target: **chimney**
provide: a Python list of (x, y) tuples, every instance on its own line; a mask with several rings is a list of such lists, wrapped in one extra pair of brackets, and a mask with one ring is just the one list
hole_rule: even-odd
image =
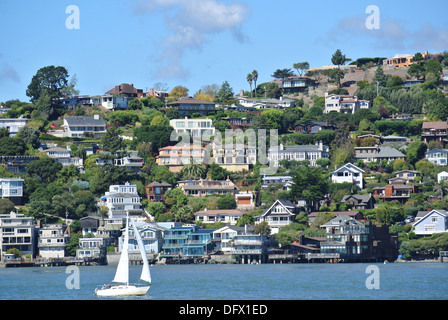
[(95, 114), (94, 117), (95, 120), (99, 120), (99, 115), (97, 114)]

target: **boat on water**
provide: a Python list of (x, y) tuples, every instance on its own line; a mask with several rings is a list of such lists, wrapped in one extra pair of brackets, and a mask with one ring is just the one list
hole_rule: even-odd
[(142, 239), (133, 221), (131, 220), (132, 227), (135, 235), (143, 262), (142, 270), (139, 283), (133, 284), (129, 283), (129, 222), (130, 222), (128, 213), (126, 219), (126, 226), (122, 251), (114, 279), (108, 284), (95, 289), (95, 294), (98, 296), (128, 296), (145, 295), (151, 286), (151, 277), (146, 253)]

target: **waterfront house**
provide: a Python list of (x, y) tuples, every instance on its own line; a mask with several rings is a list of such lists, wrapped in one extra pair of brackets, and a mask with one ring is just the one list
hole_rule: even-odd
[(50, 224), (42, 226), (39, 231), (38, 250), (39, 248), (39, 257), (48, 259), (53, 258), (64, 258), (66, 255), (65, 251), (70, 237), (69, 233), (65, 231), (67, 231), (67, 226), (62, 224)]
[(261, 214), (255, 217), (255, 224), (258, 224), (262, 222), (267, 222), (271, 230), (271, 234), (277, 234), (280, 228), (294, 222), (295, 217), (298, 213), (298, 209), (292, 202), (288, 200), (278, 199), (268, 208)]
[(164, 202), (165, 200), (165, 195), (164, 197), (165, 192), (172, 189), (173, 187), (172, 185), (166, 182), (162, 181), (163, 182), (154, 181), (147, 185), (145, 189), (148, 202)]
[(180, 172), (185, 165), (190, 164), (193, 160), (193, 163), (202, 163), (204, 159), (205, 152), (205, 148), (200, 146), (192, 145), (178, 145), (174, 146), (170, 146), (159, 148), (159, 154), (156, 158), (156, 164), (161, 165), (167, 166), (170, 171), (174, 173)]
[(437, 166), (447, 166), (448, 162), (448, 150), (444, 149), (436, 148), (425, 153), (425, 159)]
[(87, 135), (92, 135), (94, 139), (103, 136), (106, 132), (106, 122), (102, 117), (98, 115), (94, 115), (93, 117), (85, 116), (72, 116), (64, 117), (64, 122), (62, 126), (64, 133), (63, 135), (67, 137), (83, 137)]
[(354, 161), (360, 160), (364, 163), (375, 162), (379, 162), (383, 160), (383, 159), (388, 161), (388, 163), (398, 159), (404, 159), (405, 155), (397, 149), (390, 147), (385, 146), (381, 146), (375, 145), (377, 146), (365, 147), (355, 147), (355, 152)]
[(358, 195), (354, 194), (356, 195), (346, 195), (342, 198), (341, 202), (347, 204), (350, 209), (362, 210), (365, 209), (373, 209), (374, 207), (375, 199), (371, 194), (365, 195)]
[(215, 135), (215, 128), (211, 119), (189, 119), (186, 117), (183, 119), (170, 119), (170, 126), (174, 128), (175, 132), (180, 135), (183, 134), (187, 134), (194, 139), (202, 137), (207, 136), (207, 137)]
[[(165, 228), (161, 227), (154, 223), (140, 222), (135, 222), (137, 230), (140, 234), (146, 253), (149, 254), (159, 253), (161, 251), (163, 243), (163, 234), (166, 230)], [(135, 234), (132, 227), (129, 232), (129, 245), (128, 249), (130, 254), (139, 254), (139, 248)], [(123, 244), (124, 238), (124, 228), (122, 234), (119, 239), (119, 251), (121, 252)]]
[(213, 247), (212, 240), (213, 229), (202, 229), (195, 225), (186, 225), (179, 227), (174, 227), (164, 232), (162, 249), (160, 257), (165, 258), (180, 258), (198, 258), (211, 253)]
[(21, 128), (26, 126), (30, 120), (31, 119), (23, 118), (0, 118), (0, 129), (4, 128), (4, 129), (8, 129), (10, 137), (14, 136), (19, 133), (19, 132)]
[(83, 236), (87, 234), (87, 233), (91, 233), (96, 236), (100, 225), (100, 219), (99, 217), (92, 216), (88, 216), (80, 218), (81, 230)]
[(334, 183), (343, 183), (345, 182), (352, 183), (357, 186), (362, 190), (364, 187), (363, 173), (366, 172), (355, 165), (351, 163), (346, 163), (338, 168), (331, 172), (331, 181)]
[(79, 248), (76, 249), (76, 258), (81, 259), (86, 259), (90, 258), (95, 259), (99, 258), (106, 253), (104, 249), (105, 249), (103, 244), (104, 240), (103, 238), (95, 238), (97, 237), (89, 238), (84, 238), (84, 237), (79, 239)]
[(15, 205), (19, 205), (23, 204), (23, 185), (24, 179), (20, 178), (0, 178), (0, 198), (7, 199), (13, 203)]
[(335, 112), (353, 114), (360, 109), (370, 109), (370, 101), (366, 100), (361, 100), (356, 97), (358, 96), (350, 95), (344, 95), (328, 94), (326, 91), (325, 96), (325, 108), (323, 112), (325, 113)]
[(445, 146), (447, 139), (448, 128), (448, 124), (447, 121), (436, 121), (434, 122), (423, 122), (422, 125), (421, 140), (428, 144), (431, 141), (436, 141), (440, 142)]
[(10, 212), (9, 214), (0, 214), (0, 248), (2, 255), (10, 249), (15, 248), (19, 250), (22, 255), (31, 255), (31, 257), (35, 257), (35, 247), (37, 247), (35, 241), (36, 237), (35, 233), (34, 218), (25, 216), (25, 215), (14, 212)]
[(190, 195), (194, 197), (204, 197), (208, 195), (222, 195), (230, 193), (230, 194), (234, 195), (240, 190), (230, 179), (222, 180), (210, 180), (200, 179), (198, 180), (190, 180), (178, 181), (178, 186), (187, 196)]
[[(395, 258), (398, 252), (398, 240), (396, 235), (391, 235), (388, 230), (388, 226), (384, 225), (374, 225), (369, 221), (362, 223), (348, 216), (342, 215), (331, 220), (325, 224), (321, 225), (322, 229), (326, 230), (326, 241), (320, 243), (320, 254), (324, 256), (327, 255), (335, 259), (342, 259), (345, 261), (382, 261)], [(311, 254), (307, 257), (313, 257)]]
[(322, 142), (320, 142), (315, 145), (285, 145), (281, 144), (277, 146), (270, 147), (268, 151), (268, 160), (272, 163), (274, 167), (278, 167), (281, 160), (296, 161), (309, 161), (311, 166), (316, 166), (316, 160), (322, 158), (329, 158), (329, 147), (322, 144)]
[(234, 236), (232, 241), (231, 246), (230, 254), (234, 256), (237, 262), (244, 264), (257, 263), (264, 263), (267, 259), (267, 254), (269, 247), (273, 246), (272, 238), (265, 235), (259, 234), (253, 234), (253, 229), (248, 227), (244, 227), (244, 231), (240, 231)]
[(207, 116), (215, 111), (215, 103), (203, 100), (195, 99), (191, 97), (185, 97), (177, 100), (173, 102), (167, 104), (167, 107), (177, 108), (181, 115), (182, 116), (191, 115), (189, 114), (198, 113), (203, 116)]
[(137, 185), (131, 185), (127, 181), (125, 185), (110, 185), (109, 190), (100, 200), (100, 205), (108, 207), (108, 218), (125, 218), (128, 211), (129, 215), (142, 215), (144, 212), (143, 208), (141, 204), (141, 199), (137, 191)]
[(434, 209), (428, 212), (423, 212), (424, 215), (417, 221), (414, 223), (413, 228), (414, 233), (418, 236), (428, 236), (433, 234), (438, 233), (448, 232), (448, 211), (440, 209)]
[[(242, 234), (247, 228), (234, 225), (227, 225), (223, 227), (215, 230), (214, 229), (212, 236), (212, 241), (214, 245), (214, 252), (218, 254), (230, 254), (233, 246), (232, 245), (234, 237), (238, 234)], [(253, 226), (249, 227), (253, 232)]]
[(244, 211), (236, 209), (223, 209), (209, 210), (208, 211), (206, 207), (204, 210), (198, 211), (194, 213), (195, 222), (202, 222), (203, 224), (207, 224), (221, 222), (226, 224), (235, 225), (238, 219), (246, 213)]

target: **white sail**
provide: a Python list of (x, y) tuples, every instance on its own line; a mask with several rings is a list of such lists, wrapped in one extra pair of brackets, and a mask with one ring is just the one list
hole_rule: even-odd
[(126, 224), (125, 235), (123, 243), (122, 252), (113, 282), (128, 283), (129, 281), (129, 259), (128, 252), (129, 240), (128, 242), (129, 234), (128, 228), (129, 224), (129, 219), (127, 216), (126, 220)]
[(143, 262), (143, 266), (142, 271), (140, 278), (142, 280), (151, 283), (151, 278), (150, 273), (149, 266), (145, 249), (141, 236), (134, 223), (132, 223), (133, 228), (135, 236), (136, 239), (139, 247)]

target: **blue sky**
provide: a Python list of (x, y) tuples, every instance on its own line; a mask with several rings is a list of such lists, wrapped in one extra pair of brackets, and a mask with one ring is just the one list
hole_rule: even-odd
[[(254, 69), (259, 73), (258, 83), (271, 81), (273, 72), (278, 69), (289, 68), (296, 62), (308, 61), (312, 68), (331, 64), (331, 57), (337, 48), (354, 60), (360, 57), (390, 57), (397, 53), (438, 52), (448, 50), (448, 0), (434, 0), (430, 2), (386, 0), (278, 0), (274, 1), (262, 0), (97, 0), (93, 1), (79, 0), (18, 0), (12, 1), (0, 0), (0, 101), (15, 99), (30, 101), (25, 92), (32, 78), (39, 68), (50, 65), (67, 67), (70, 75), (76, 74), (80, 94), (92, 95), (101, 94), (121, 83), (131, 83), (142, 89), (152, 88), (156, 82), (166, 83), (170, 90), (177, 85), (186, 86), (192, 96), (204, 85), (219, 84), (228, 81), (236, 94), (240, 89), (249, 90), (246, 75)], [(380, 16), (380, 29), (370, 31), (364, 24), (369, 15), (365, 9), (370, 5), (378, 6)], [(71, 15), (65, 12), (68, 5), (76, 5), (79, 9), (80, 29), (66, 29), (66, 20)]]

